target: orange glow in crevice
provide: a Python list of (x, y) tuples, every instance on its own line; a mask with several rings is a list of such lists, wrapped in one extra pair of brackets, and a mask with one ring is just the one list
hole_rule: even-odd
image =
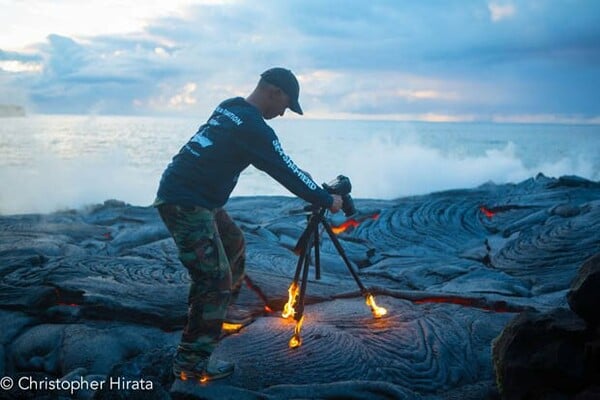
[(57, 288), (54, 289), (57, 298), (56, 303), (56, 305), (64, 306), (77, 307), (80, 305), (76, 303), (72, 303), (64, 301), (63, 301), (61, 293), (59, 289)]
[(242, 329), (244, 325), (242, 325), (244, 324), (223, 322), (222, 325), (222, 331), (226, 332), (227, 333), (236, 333), (240, 331)]
[(344, 232), (350, 228), (355, 228), (361, 224), (357, 221), (353, 219), (349, 219), (340, 225), (336, 227), (332, 227), (332, 231), (337, 235)]
[[(346, 231), (352, 228), (352, 229), (357, 227), (365, 220), (370, 217), (366, 217), (368, 218), (363, 218), (359, 220), (352, 218), (350, 218), (341, 224), (332, 228), (333, 233), (337, 235)], [(379, 214), (377, 213), (372, 215), (371, 214), (370, 218), (375, 220), (379, 218)]]
[(480, 211), (489, 219), (491, 219), (495, 214), (495, 212), (489, 209), (482, 205), (481, 207), (480, 205)]
[(430, 297), (412, 301), (416, 304), (433, 303), (444, 303), (460, 305), (462, 306), (482, 309), (499, 313), (512, 312), (520, 312), (525, 310), (524, 308), (517, 306), (511, 306), (502, 301), (495, 302), (488, 304), (476, 299), (465, 298), (449, 296), (442, 296), (438, 297)]

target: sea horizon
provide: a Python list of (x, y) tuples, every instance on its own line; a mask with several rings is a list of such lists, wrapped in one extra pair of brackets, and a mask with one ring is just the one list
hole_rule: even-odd
[[(550, 177), (573, 175), (594, 181), (600, 181), (600, 126), (593, 124), (537, 123), (468, 121), (456, 122), (314, 119), (293, 116), (268, 122), (279, 136), (285, 150), (299, 166), (309, 172), (317, 182), (327, 182), (339, 174), (349, 176), (353, 184), (353, 198), (390, 199), (454, 189), (468, 189), (487, 183), (517, 183), (541, 173)], [(29, 114), (24, 117), (6, 117), (1, 119), (0, 138), (0, 176), (6, 187), (19, 189), (0, 193), (0, 214), (43, 212), (75, 208), (114, 199), (137, 205), (149, 205), (153, 200), (160, 175), (172, 157), (207, 118), (208, 111), (203, 115), (194, 116), (134, 115)], [(242, 175), (232, 196), (293, 195), (263, 172), (250, 166)]]

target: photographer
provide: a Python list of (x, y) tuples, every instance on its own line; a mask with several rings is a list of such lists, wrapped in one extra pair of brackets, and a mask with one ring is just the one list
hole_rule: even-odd
[(174, 157), (162, 175), (155, 203), (161, 217), (177, 245), (180, 260), (188, 270), (192, 281), (188, 299), (189, 305), (187, 322), (173, 362), (173, 374), (179, 378), (217, 379), (228, 376), (233, 372), (234, 364), (209, 357), (218, 341), (231, 296), (239, 291), (244, 274), (245, 244), (242, 232), (223, 209), (237, 182), (240, 173), (251, 164), (264, 171), (296, 195), (309, 202), (336, 212), (342, 207), (342, 196), (325, 191), (317, 184), (285, 154), (274, 131), (264, 121), (284, 115), (286, 107), (301, 115), (302, 110), (298, 102), (299, 86), (296, 78), (291, 71), (283, 68), (272, 68), (263, 73), (254, 91), (246, 99), (239, 97), (226, 100), (218, 106), (208, 120)]

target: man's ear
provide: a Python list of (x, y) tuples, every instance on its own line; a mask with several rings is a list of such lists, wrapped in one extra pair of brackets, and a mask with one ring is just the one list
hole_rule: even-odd
[(282, 89), (279, 88), (275, 86), (272, 86), (271, 88), (270, 95), (272, 99), (278, 99), (283, 93)]

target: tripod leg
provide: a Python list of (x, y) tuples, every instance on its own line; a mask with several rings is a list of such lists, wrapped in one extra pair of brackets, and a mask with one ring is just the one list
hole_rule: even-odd
[(365, 287), (362, 283), (359, 277), (352, 267), (350, 261), (347, 256), (337, 237), (333, 232), (328, 222), (322, 217), (321, 222), (328, 234), (334, 245), (357, 284), (362, 294), (368, 293)]
[(289, 342), (289, 348), (297, 348), (302, 344), (302, 340), (300, 336), (300, 331), (303, 323), (304, 315), (304, 301), (308, 280), (310, 254), (308, 254), (304, 257), (304, 261), (300, 291), (297, 301), (297, 309), (294, 318), (296, 320), (296, 324), (294, 334)]
[(387, 314), (387, 310), (383, 307), (379, 307), (375, 302), (374, 296), (370, 293), (362, 283), (357, 273), (353, 270), (349, 260), (346, 254), (337, 237), (333, 232), (328, 222), (322, 217), (321, 222), (325, 228), (338, 252), (344, 261), (346, 265), (361, 291), (361, 294), (365, 297), (367, 305), (371, 308), (372, 313), (375, 318), (379, 318)]
[(296, 264), (296, 271), (294, 274), (294, 279), (288, 289), (288, 302), (283, 307), (281, 314), (282, 318), (288, 318), (293, 317), (296, 313), (295, 307), (298, 305), (298, 296), (300, 292), (300, 288), (298, 285), (298, 281), (300, 278), (300, 273), (305, 263), (310, 259), (309, 252), (310, 251), (309, 242), (305, 242), (296, 246), (299, 252), (298, 257), (298, 261)]
[(281, 316), (285, 318), (293, 317), (296, 313), (295, 309), (297, 302), (299, 293), (299, 289), (298, 282), (302, 268), (307, 258), (307, 249), (303, 248), (299, 256), (294, 277), (294, 278), (288, 289), (288, 302), (284, 306)]
[(314, 240), (313, 247), (314, 245), (315, 253), (315, 279), (320, 281), (321, 277), (320, 256), (320, 236), (318, 226), (315, 229)]

